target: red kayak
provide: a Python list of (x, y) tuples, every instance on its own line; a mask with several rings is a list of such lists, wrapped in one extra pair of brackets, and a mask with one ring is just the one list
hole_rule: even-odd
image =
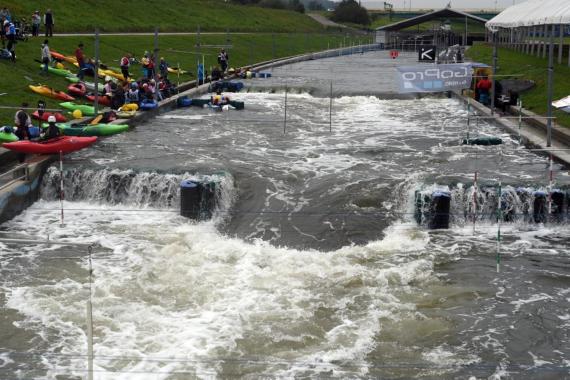
[(85, 137), (63, 136), (52, 139), (38, 142), (26, 140), (8, 143), (4, 143), (2, 146), (7, 149), (23, 153), (34, 154), (51, 154), (68, 153), (82, 149), (94, 143), (97, 139), (97, 137)]
[(80, 97), (85, 96), (87, 90), (85, 84), (83, 83), (71, 83), (67, 88), (68, 92), (73, 95), (76, 96)]
[(58, 61), (62, 61), (66, 58), (65, 57), (64, 55), (54, 51), (50, 51), (50, 55), (53, 56), (51, 57)]
[(40, 119), (38, 111), (35, 111), (32, 115), (33, 118), (39, 120), (46, 121), (47, 123), (49, 116), (53, 116), (52, 115), (56, 117), (56, 122), (60, 123), (65, 122), (67, 121), (66, 117), (60, 113), (58, 113), (44, 112)]
[[(109, 106), (111, 105), (111, 101), (110, 97), (106, 96), (99, 96), (98, 99), (98, 103), (102, 105)], [(88, 100), (91, 102), (94, 102), (95, 98), (95, 96), (93, 95), (87, 95), (86, 98)]]

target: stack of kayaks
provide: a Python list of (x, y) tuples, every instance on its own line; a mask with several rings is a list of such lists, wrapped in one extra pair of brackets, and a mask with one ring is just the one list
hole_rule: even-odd
[(18, 141), (18, 137), (13, 133), (13, 131), (12, 127), (6, 127), (6, 126), (0, 128), (0, 143), (2, 143), (13, 142)]
[(32, 117), (38, 120), (47, 121), (48, 121), (49, 116), (55, 116), (56, 118), (56, 122), (60, 123), (62, 122), (66, 122), (67, 120), (63, 114), (59, 113), (43, 112), (41, 117), (40, 118), (39, 113), (40, 112), (36, 111), (32, 113)]
[(76, 110), (80, 110), (84, 116), (94, 116), (95, 114), (95, 110), (93, 106), (78, 104), (71, 102), (66, 102), (58, 104), (62, 107), (72, 112)]
[(29, 88), (33, 91), (44, 96), (45, 96), (56, 99), (66, 101), (71, 101), (75, 100), (73, 97), (61, 91), (58, 91), (46, 86), (40, 85), (37, 86), (29, 85)]
[(33, 154), (51, 154), (68, 153), (82, 149), (94, 143), (97, 139), (97, 137), (77, 137), (64, 136), (44, 141), (31, 141), (27, 140), (7, 143), (4, 143), (2, 146), (7, 149), (22, 153)]
[[(129, 126), (126, 124), (97, 124), (93, 125), (89, 124), (58, 124), (57, 126), (60, 130), (65, 136), (108, 136), (118, 134), (128, 130)], [(42, 127), (46, 127), (45, 123)]]

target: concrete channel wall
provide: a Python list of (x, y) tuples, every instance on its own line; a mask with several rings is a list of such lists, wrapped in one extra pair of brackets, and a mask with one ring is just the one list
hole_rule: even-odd
[[(55, 161), (55, 156), (37, 156), (28, 164), (27, 168), (10, 172), (5, 181), (9, 183), (3, 186), (0, 181), (0, 225), (18, 215), (38, 199), (41, 182), (43, 175), (51, 163)], [(199, 97), (210, 92), (210, 83), (199, 85), (196, 80), (183, 83), (179, 86), (179, 94), (178, 94), (159, 102), (157, 109), (137, 112), (135, 116), (129, 119), (116, 119), (113, 124), (127, 124), (135, 126), (144, 122), (161, 113), (167, 112), (177, 107), (177, 99), (183, 96), (192, 97)], [(304, 61), (354, 54), (369, 51), (377, 50), (381, 47), (376, 44), (370, 44), (329, 50), (262, 62), (251, 66), (252, 71), (266, 70), (271, 68)], [(0, 147), (0, 162), (4, 164), (17, 161), (18, 154)], [(22, 175), (23, 170), (27, 170), (27, 176)], [(91, 119), (83, 119), (79, 122), (87, 122)], [(240, 79), (236, 77), (231, 79)]]

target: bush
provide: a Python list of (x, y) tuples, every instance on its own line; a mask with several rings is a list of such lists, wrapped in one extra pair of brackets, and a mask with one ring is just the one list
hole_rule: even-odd
[(337, 6), (334, 11), (331, 19), (336, 22), (346, 22), (364, 25), (370, 25), (370, 18), (366, 9), (358, 4), (355, 0), (342, 0)]
[(288, 10), (289, 9), (296, 12), (303, 13), (305, 12), (305, 8), (303, 4), (299, 1), (301, 0), (289, 0), (288, 6)]

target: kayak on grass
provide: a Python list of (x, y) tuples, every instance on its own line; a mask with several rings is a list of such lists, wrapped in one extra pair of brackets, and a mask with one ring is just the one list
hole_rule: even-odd
[(93, 106), (78, 104), (71, 102), (65, 102), (58, 104), (62, 107), (72, 112), (76, 110), (80, 110), (83, 115), (90, 116), (94, 116), (95, 114), (95, 110)]
[(56, 113), (46, 112), (44, 111), (41, 117), (39, 115), (39, 111), (35, 111), (32, 115), (33, 118), (39, 120), (46, 121), (47, 123), (49, 116), (55, 116), (56, 118), (56, 122), (66, 122), (67, 120), (64, 115), (60, 113)]
[[(56, 75), (66, 77), (74, 75), (72, 72), (66, 69), (60, 69), (49, 66), (48, 67), (48, 72), (53, 74)], [(39, 67), (43, 68), (43, 64)]]
[(41, 95), (60, 100), (67, 101), (71, 101), (75, 100), (73, 97), (61, 91), (58, 91), (46, 86), (42, 85), (34, 86), (29, 84), (29, 88), (33, 91)]
[(63, 136), (48, 140), (36, 142), (27, 140), (7, 143), (4, 143), (2, 146), (7, 149), (22, 153), (33, 154), (49, 154), (68, 153), (82, 149), (94, 143), (97, 139), (97, 137), (77, 137)]
[(82, 97), (86, 95), (87, 89), (85, 84), (81, 82), (76, 82), (78, 83), (72, 83), (68, 85), (67, 90), (69, 93), (75, 95), (73, 96)]
[[(86, 87), (86, 89), (90, 91), (94, 91), (96, 85), (92, 82), (82, 82)], [(79, 83), (81, 82), (79, 78), (75, 76), (70, 76), (65, 78), (67, 80), (72, 83)], [(104, 84), (100, 83), (98, 83), (99, 92), (102, 93), (105, 91), (104, 86)]]
[[(111, 98), (105, 95), (100, 95), (98, 98), (98, 103), (102, 105), (109, 106), (111, 105)], [(95, 96), (91, 94), (84, 97), (89, 101), (92, 102), (96, 101), (95, 100)]]

